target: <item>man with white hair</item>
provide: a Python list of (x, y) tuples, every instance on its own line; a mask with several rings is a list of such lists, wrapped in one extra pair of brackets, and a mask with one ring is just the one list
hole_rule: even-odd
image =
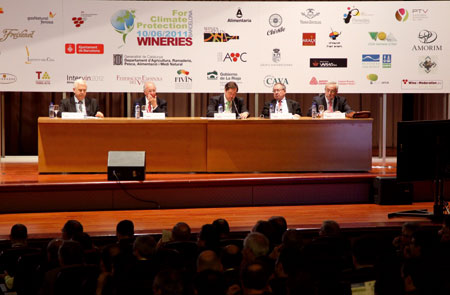
[(308, 112), (308, 116), (311, 116), (313, 107), (318, 113), (319, 111), (318, 109), (319, 105), (323, 105), (326, 112), (341, 112), (346, 114), (346, 117), (353, 117), (354, 113), (355, 113), (348, 104), (346, 98), (338, 95), (338, 91), (339, 85), (335, 82), (327, 82), (325, 86), (325, 93), (320, 95), (313, 98), (312, 105)]
[(87, 116), (93, 116), (103, 118), (104, 116), (99, 110), (99, 106), (96, 99), (88, 98), (86, 96), (87, 90), (87, 86), (86, 82), (82, 79), (77, 79), (74, 83), (73, 91), (75, 96), (69, 98), (63, 99), (60, 104), (60, 111), (58, 114), (60, 117), (62, 112), (77, 112), (82, 113)]
[(167, 118), (167, 103), (164, 99), (157, 97), (156, 87), (155, 83), (151, 82), (146, 82), (144, 85), (144, 96), (135, 101), (134, 106), (139, 105), (141, 112), (141, 116), (143, 111), (149, 112), (160, 113), (165, 113)]

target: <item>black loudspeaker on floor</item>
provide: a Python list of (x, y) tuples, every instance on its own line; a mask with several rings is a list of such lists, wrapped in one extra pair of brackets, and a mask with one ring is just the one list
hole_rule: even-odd
[(395, 205), (412, 204), (413, 198), (413, 183), (398, 183), (396, 177), (375, 177), (373, 185), (373, 196), (375, 204), (384, 205)]

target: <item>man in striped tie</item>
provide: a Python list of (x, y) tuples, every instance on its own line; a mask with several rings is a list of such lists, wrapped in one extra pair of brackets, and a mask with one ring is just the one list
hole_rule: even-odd
[(351, 108), (347, 102), (346, 98), (342, 96), (338, 96), (338, 91), (339, 85), (335, 82), (327, 82), (325, 86), (325, 93), (320, 95), (313, 98), (312, 105), (308, 112), (308, 116), (311, 116), (312, 110), (314, 107), (318, 113), (318, 106), (323, 104), (325, 112), (342, 112), (346, 114), (346, 117), (353, 117), (354, 112)]

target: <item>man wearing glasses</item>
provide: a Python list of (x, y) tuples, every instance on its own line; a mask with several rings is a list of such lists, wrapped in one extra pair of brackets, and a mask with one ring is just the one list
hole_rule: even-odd
[(286, 90), (286, 86), (282, 83), (276, 83), (273, 87), (273, 93), (274, 99), (268, 102), (266, 102), (263, 108), (262, 113), (266, 119), (267, 118), (270, 117), (271, 107), (273, 112), (278, 113), (288, 113), (293, 114), (295, 118), (299, 118), (301, 115), (301, 109), (300, 104), (296, 101), (289, 99), (285, 98)]
[(311, 116), (313, 107), (317, 112), (320, 105), (324, 106), (325, 112), (341, 112), (346, 114), (346, 117), (353, 117), (354, 112), (348, 104), (346, 98), (337, 95), (338, 93), (338, 84), (335, 82), (327, 82), (325, 86), (325, 93), (320, 95), (313, 98), (312, 105), (308, 112), (308, 116)]

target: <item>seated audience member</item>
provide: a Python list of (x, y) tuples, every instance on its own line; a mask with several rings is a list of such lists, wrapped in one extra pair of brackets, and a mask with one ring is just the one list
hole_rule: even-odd
[(270, 101), (265, 103), (262, 112), (265, 118), (270, 118), (270, 105), (272, 104), (273, 108), (276, 113), (280, 113), (293, 114), (297, 118), (301, 118), (301, 109), (300, 105), (297, 101), (285, 98), (286, 92), (286, 88), (285, 84), (281, 83), (276, 83), (273, 87), (273, 97), (275, 98)]
[(185, 284), (183, 280), (183, 276), (181, 272), (177, 270), (172, 270), (168, 269), (159, 272), (156, 276), (153, 283), (153, 294), (158, 295), (176, 295), (193, 294), (191, 289)]
[(282, 241), (282, 237), (285, 232), (286, 232), (287, 228), (287, 222), (285, 218), (281, 216), (273, 216), (268, 220), (274, 229), (274, 241), (273, 241), (275, 245), (280, 245)]
[(223, 267), (221, 262), (218, 256), (215, 251), (209, 250), (205, 250), (200, 253), (197, 259), (197, 272), (201, 272), (207, 270), (211, 270), (221, 272), (223, 271)]
[(397, 252), (400, 256), (403, 256), (403, 254), (405, 247), (410, 245), (413, 233), (417, 231), (420, 227), (419, 223), (415, 222), (405, 222), (402, 226), (402, 232), (400, 236), (395, 237), (392, 243), (395, 248)]
[(270, 250), (268, 251), (272, 251), (273, 248), (275, 243), (274, 242), (276, 238), (275, 239), (276, 232), (275, 234), (275, 229), (271, 223), (267, 221), (263, 220), (259, 220), (254, 226), (252, 229), (252, 232), (257, 232), (261, 233), (267, 238), (268, 238), (270, 245)]
[(167, 101), (157, 96), (156, 87), (155, 83), (151, 82), (146, 82), (144, 85), (144, 96), (140, 98), (135, 101), (134, 106), (139, 105), (141, 112), (141, 117), (143, 112), (144, 111), (154, 113), (165, 113), (165, 117), (168, 115), (167, 110)]
[(14, 285), (14, 279), (16, 272), (18, 264), (18, 259), (22, 256), (27, 254), (36, 253), (40, 253), (39, 249), (28, 247), (28, 238), (27, 227), (22, 224), (16, 224), (11, 227), (10, 234), (10, 248), (6, 249), (0, 253), (0, 279), (4, 280), (5, 284), (10, 291)]
[(68, 220), (65, 224), (62, 230), (62, 239), (65, 240), (70, 240), (74, 239), (75, 236), (80, 236), (84, 231), (82, 224), (79, 221), (75, 220)]
[(235, 113), (237, 118), (245, 119), (250, 115), (246, 107), (242, 98), (236, 97), (236, 93), (238, 92), (238, 85), (234, 82), (228, 82), (225, 86), (225, 90), (224, 94), (218, 95), (220, 96), (211, 97), (209, 103), (206, 117), (214, 117), (214, 113), (217, 113), (219, 105), (223, 106), (223, 111), (230, 113)]
[(318, 113), (319, 111), (318, 109), (319, 105), (323, 105), (326, 112), (340, 112), (345, 113), (347, 117), (353, 117), (354, 113), (355, 113), (348, 104), (346, 98), (337, 95), (339, 86), (336, 82), (328, 82), (325, 86), (325, 93), (320, 95), (313, 98), (312, 105), (308, 112), (308, 116), (311, 116), (313, 107)]
[(63, 99), (60, 104), (60, 111), (58, 114), (59, 118), (63, 112), (77, 112), (82, 113), (87, 116), (93, 116), (102, 118), (105, 116), (100, 111), (98, 103), (96, 99), (86, 97), (87, 91), (87, 83), (83, 79), (79, 79), (74, 82), (73, 91), (75, 96)]
[(250, 232), (244, 240), (244, 246), (242, 252), (243, 257), (242, 264), (244, 266), (254, 262), (258, 259), (259, 260), (268, 260), (268, 256), (270, 248), (270, 243), (266, 236), (258, 232)]
[(116, 280), (114, 280), (114, 269), (115, 259), (120, 252), (120, 248), (118, 244), (111, 244), (104, 247), (101, 253), (100, 269), (100, 273), (97, 282), (96, 294), (107, 295), (112, 295), (116, 291), (115, 287)]
[(210, 224), (206, 224), (202, 226), (202, 227), (199, 234), (197, 243), (199, 251), (200, 252), (206, 250), (212, 250), (216, 252), (217, 254), (219, 251), (219, 234), (216, 227), (214, 225)]
[(268, 294), (272, 294), (271, 289), (269, 285), (269, 279), (272, 274), (269, 268), (266, 267), (263, 263), (257, 262), (253, 262), (244, 267), (242, 271), (242, 277), (241, 275), (243, 290), (244, 295)]
[(130, 220), (122, 220), (117, 224), (116, 228), (116, 232), (117, 242), (120, 246), (121, 248), (121, 252), (132, 253), (133, 245), (135, 240), (134, 237), (134, 225), (132, 221)]
[(219, 234), (219, 236), (221, 240), (228, 239), (229, 237), (230, 232), (230, 228), (228, 222), (224, 219), (221, 218), (219, 219), (214, 220), (212, 224), (216, 227)]
[(196, 295), (220, 295), (231, 294), (226, 292), (226, 287), (224, 277), (222, 272), (215, 270), (208, 269), (197, 273), (195, 279), (194, 283), (195, 287)]
[(185, 241), (189, 241), (191, 237), (191, 230), (188, 224), (183, 222), (179, 222), (173, 227), (172, 232), (172, 241), (180, 241), (178, 242)]

